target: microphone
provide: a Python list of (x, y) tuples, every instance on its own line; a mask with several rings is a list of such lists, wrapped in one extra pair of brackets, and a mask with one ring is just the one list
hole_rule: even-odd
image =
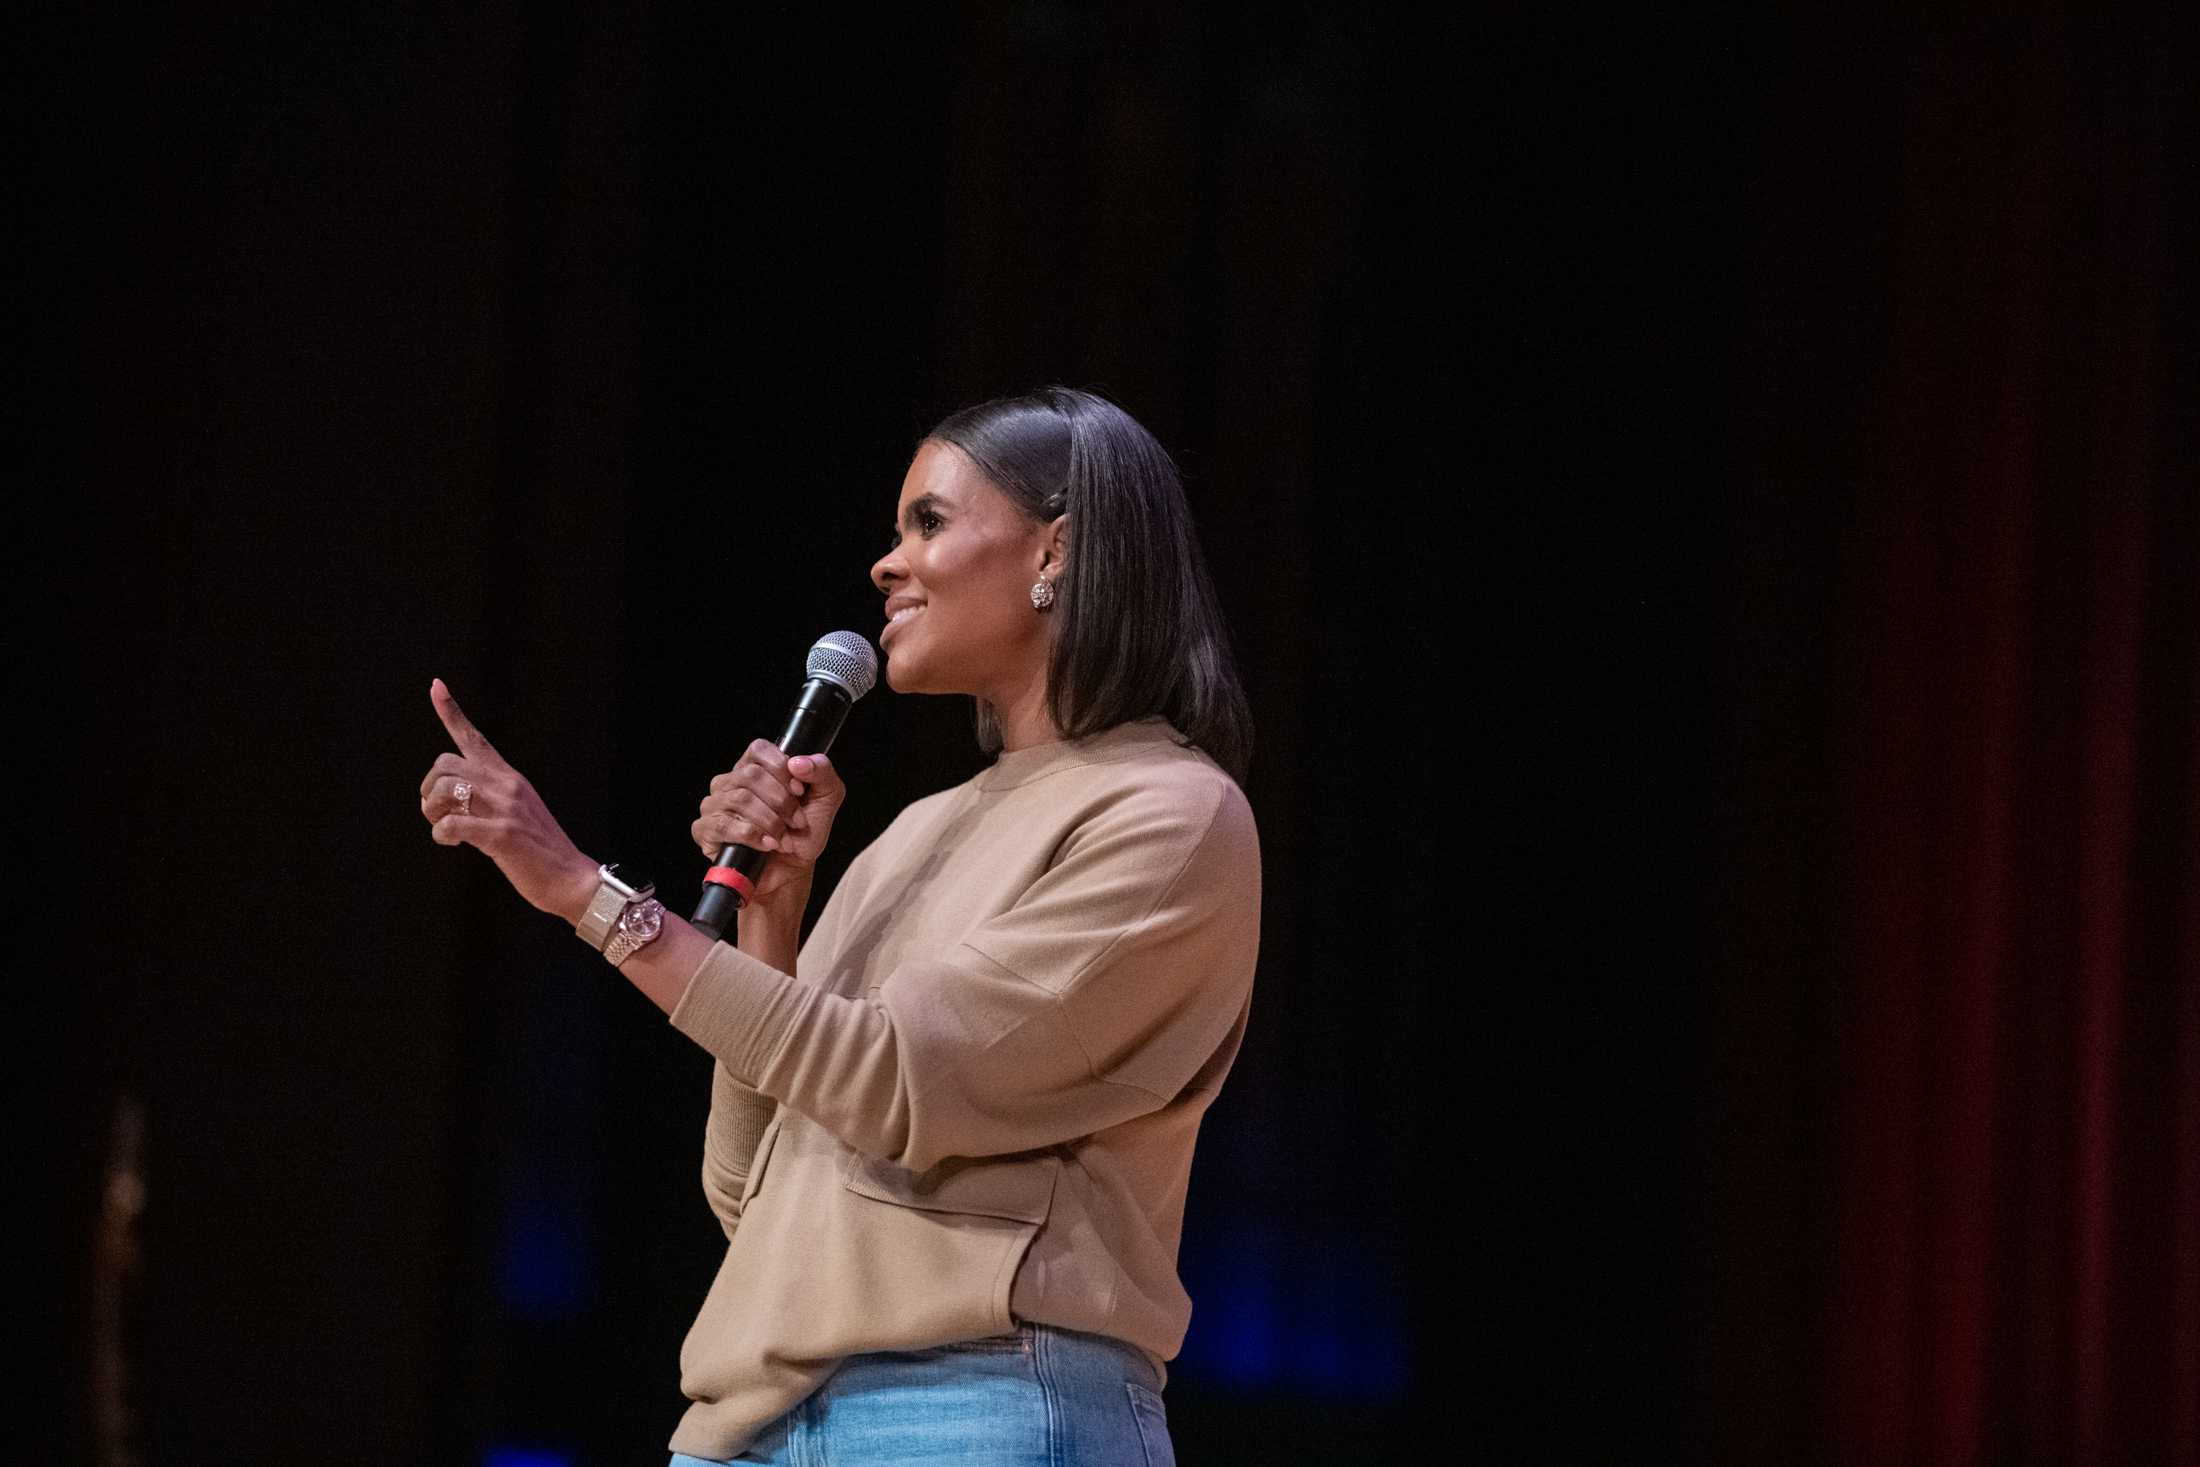
[[(827, 753), (853, 702), (871, 690), (877, 678), (877, 656), (863, 635), (841, 630), (820, 638), (811, 648), (806, 663), (806, 679), (776, 746), (788, 757)], [(735, 911), (745, 906), (753, 891), (753, 881), (772, 853), (743, 845), (727, 844), (704, 878), (705, 886), (690, 923), (717, 940)]]

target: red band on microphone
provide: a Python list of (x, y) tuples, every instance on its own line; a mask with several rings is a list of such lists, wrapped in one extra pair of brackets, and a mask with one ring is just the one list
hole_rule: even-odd
[(737, 892), (745, 903), (753, 898), (753, 886), (750, 880), (737, 870), (727, 866), (712, 866), (705, 874), (704, 881), (727, 887)]

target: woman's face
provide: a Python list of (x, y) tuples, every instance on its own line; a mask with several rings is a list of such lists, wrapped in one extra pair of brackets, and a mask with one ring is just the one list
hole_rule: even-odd
[(913, 458), (900, 493), (891, 548), (871, 567), (871, 580), (887, 597), (888, 621), (878, 640), (887, 657), (886, 680), (897, 692), (972, 693), (1005, 708), (1045, 677), (1051, 620), (1033, 608), (1028, 591), (1043, 572), (1052, 577), (1061, 568), (1048, 552), (1060, 542), (1063, 519), (1046, 526), (1027, 518), (957, 448), (927, 439)]

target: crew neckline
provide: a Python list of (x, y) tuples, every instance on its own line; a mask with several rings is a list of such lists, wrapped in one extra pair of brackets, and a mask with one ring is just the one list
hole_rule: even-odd
[(973, 782), (979, 790), (1007, 789), (1023, 785), (1060, 769), (1114, 761), (1148, 745), (1163, 742), (1180, 746), (1182, 738), (1163, 715), (1155, 714), (1121, 723), (1081, 739), (1056, 740), (998, 753), (994, 762), (975, 776)]

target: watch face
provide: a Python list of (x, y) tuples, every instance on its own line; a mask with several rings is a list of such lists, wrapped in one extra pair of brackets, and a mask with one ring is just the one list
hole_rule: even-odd
[(651, 901), (629, 909), (621, 923), (621, 930), (638, 939), (645, 941), (655, 938), (661, 931), (664, 910), (661, 904)]

